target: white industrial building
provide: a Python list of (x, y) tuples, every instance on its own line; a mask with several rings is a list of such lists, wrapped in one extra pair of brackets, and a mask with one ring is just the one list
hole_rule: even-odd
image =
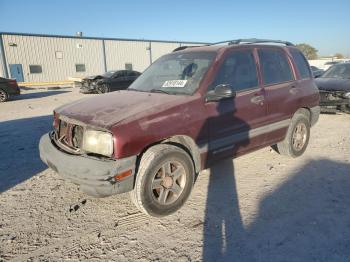
[(145, 69), (154, 61), (161, 56), (180, 46), (187, 45), (201, 45), (206, 43), (192, 42), (125, 39), (70, 36), (31, 34), (9, 33), (0, 33), (0, 76), (12, 78), (16, 78), (18, 82), (42, 82), (63, 81), (73, 77), (81, 77), (98, 74), (111, 70), (130, 69), (142, 72)]

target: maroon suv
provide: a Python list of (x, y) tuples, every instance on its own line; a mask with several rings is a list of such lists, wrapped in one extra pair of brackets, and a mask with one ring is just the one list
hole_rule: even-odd
[[(236, 157), (270, 145), (279, 153), (293, 157), (300, 156), (306, 149), (310, 134), (310, 127), (317, 122), (319, 114), (319, 92), (315, 85), (308, 63), (300, 51), (289, 42), (252, 39), (248, 40), (238, 40), (207, 46), (185, 48), (163, 56), (154, 63), (126, 90), (82, 100), (57, 108), (54, 112), (54, 130), (40, 139), (40, 157), (47, 165), (67, 179), (78, 185), (87, 194), (100, 197), (131, 191), (131, 197), (138, 208), (147, 214), (154, 216), (164, 216), (176, 211), (184, 204), (192, 189), (196, 174), (220, 159)], [(265, 44), (274, 41), (273, 45)]]

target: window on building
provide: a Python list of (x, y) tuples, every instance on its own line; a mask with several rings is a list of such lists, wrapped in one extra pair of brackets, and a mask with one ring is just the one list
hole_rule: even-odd
[(311, 73), (307, 62), (303, 54), (298, 50), (291, 50), (291, 54), (295, 62), (297, 68), (300, 75), (301, 79), (304, 79), (311, 78)]
[(237, 51), (239, 52), (234, 52), (227, 57), (220, 68), (216, 79), (214, 83), (214, 87), (221, 84), (227, 84), (231, 85), (234, 90), (237, 91), (254, 88), (258, 86), (258, 81), (256, 65), (254, 57), (251, 51)]
[(42, 66), (40, 65), (29, 65), (29, 68), (30, 74), (38, 74), (42, 73)]
[(86, 71), (85, 64), (77, 64), (75, 65), (76, 69), (76, 72), (85, 72)]
[(133, 70), (133, 67), (132, 63), (125, 63), (125, 69), (128, 70)]
[(62, 59), (63, 58), (63, 54), (62, 51), (56, 51), (55, 54), (56, 59)]
[(273, 49), (260, 49), (258, 52), (264, 80), (264, 83), (267, 85), (276, 84), (286, 82), (293, 80), (292, 72), (288, 61), (286, 55), (282, 51)]

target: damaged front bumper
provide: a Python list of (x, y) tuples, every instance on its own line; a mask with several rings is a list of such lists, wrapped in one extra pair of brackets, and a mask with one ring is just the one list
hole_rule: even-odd
[[(50, 134), (45, 134), (40, 140), (39, 146), (40, 156), (43, 162), (66, 179), (80, 186), (80, 189), (87, 194), (96, 197), (103, 197), (126, 192), (133, 190), (136, 161), (136, 156), (116, 160), (104, 159), (79, 155), (74, 155), (66, 153), (59, 149), (51, 138)], [(123, 176), (122, 180), (116, 179), (117, 175), (127, 172), (131, 175)]]
[(344, 97), (344, 96), (346, 92), (334, 91), (320, 91), (320, 95), (321, 99), (320, 102), (320, 106), (333, 106), (346, 105), (350, 105), (350, 98)]

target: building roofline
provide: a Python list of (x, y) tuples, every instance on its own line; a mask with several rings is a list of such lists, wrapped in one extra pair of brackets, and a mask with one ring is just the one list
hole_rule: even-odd
[(201, 42), (181, 41), (161, 40), (143, 39), (139, 39), (121, 38), (101, 37), (85, 37), (62, 35), (39, 34), (30, 33), (26, 33), (6, 32), (0, 32), (0, 35), (8, 35), (23, 36), (44, 37), (61, 38), (80, 39), (101, 40), (109, 40), (126, 41), (147, 42), (171, 43), (186, 44), (210, 44), (206, 42)]

